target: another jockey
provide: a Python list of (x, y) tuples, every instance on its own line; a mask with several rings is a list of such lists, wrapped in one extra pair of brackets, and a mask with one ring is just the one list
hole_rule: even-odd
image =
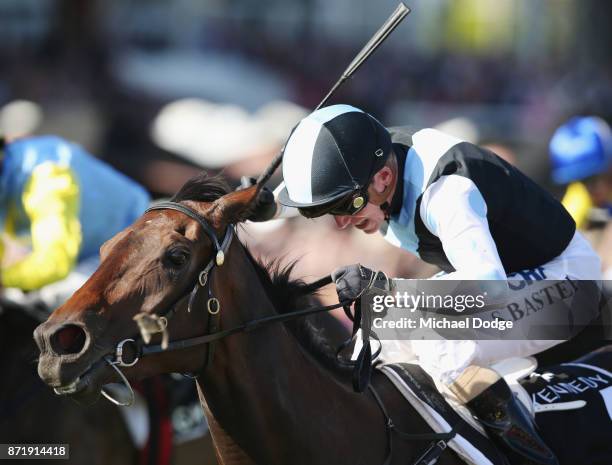
[[(441, 279), (474, 280), (494, 285), (499, 295), (499, 282), (509, 295), (507, 276), (514, 273), (529, 276), (537, 272), (547, 279), (601, 280), (600, 260), (576, 229), (575, 222), (559, 202), (519, 171), (489, 151), (433, 129), (424, 129), (413, 133), (404, 128), (386, 128), (371, 115), (349, 105), (334, 105), (315, 111), (295, 126), (285, 146), (282, 171), (285, 187), (278, 191), (279, 206), (270, 192), (262, 191), (253, 220), (257, 221), (288, 215), (290, 209), (296, 209), (308, 219), (331, 213), (340, 229), (353, 226), (369, 234), (380, 231), (389, 242), (416, 254), (425, 261), (437, 265), (446, 273)], [(491, 436), (509, 455), (538, 464), (557, 464), (556, 457), (539, 436), (529, 415), (525, 413), (504, 380), (488, 366), (505, 358), (533, 355), (562, 341), (506, 340), (432, 340), (411, 342), (420, 363), (430, 374), (446, 386), (459, 402), (468, 406), (484, 424)], [(340, 299), (358, 296), (374, 272), (358, 264), (336, 270), (333, 275)], [(526, 286), (513, 297), (521, 300), (530, 292)], [(526, 316), (519, 324), (529, 325)]]
[(556, 130), (549, 144), (553, 180), (559, 184), (567, 185), (567, 189), (562, 202), (577, 223), (578, 228), (583, 229), (593, 222), (606, 223), (612, 216), (612, 131), (606, 122), (598, 117), (588, 116), (586, 117), (575, 117), (571, 119)]
[[(65, 279), (78, 264), (90, 260), (97, 261), (100, 246), (108, 239), (135, 221), (146, 209), (150, 200), (149, 195), (143, 187), (89, 154), (79, 146), (55, 136), (19, 138), (7, 143), (0, 138), (0, 223), (2, 231), (30, 250), (24, 257), (1, 267), (0, 278), (2, 287), (18, 288), (28, 292)], [(4, 256), (4, 244), (0, 242), (0, 257)], [(95, 270), (95, 264), (88, 269)]]

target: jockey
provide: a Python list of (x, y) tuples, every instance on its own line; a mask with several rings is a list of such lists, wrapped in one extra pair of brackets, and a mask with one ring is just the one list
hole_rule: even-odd
[[(77, 264), (97, 260), (100, 246), (108, 239), (135, 221), (147, 208), (150, 198), (143, 187), (89, 154), (79, 146), (55, 136), (21, 138), (6, 142), (0, 138), (0, 226), (3, 232), (31, 251), (16, 262), (2, 265), (0, 281), (3, 288), (16, 288), (26, 291), (36, 290), (66, 278)], [(0, 242), (0, 258), (4, 257), (4, 243)]]
[[(261, 221), (290, 214), (295, 208), (308, 219), (330, 213), (340, 228), (355, 227), (369, 234), (381, 232), (388, 241), (441, 268), (444, 272), (440, 279), (473, 280), (490, 284), (499, 298), (509, 295), (507, 276), (519, 274), (526, 280), (535, 273), (548, 279), (601, 280), (600, 260), (576, 229), (575, 222), (558, 201), (519, 171), (489, 151), (433, 129), (424, 129), (413, 133), (402, 127), (387, 129), (371, 115), (349, 105), (333, 105), (313, 112), (295, 127), (285, 146), (282, 171), (284, 180), (274, 197), (270, 191), (262, 191), (252, 220)], [(509, 455), (538, 464), (557, 464), (557, 459), (537, 433), (530, 417), (515, 398), (504, 380), (489, 366), (506, 358), (533, 355), (562, 341), (506, 340), (432, 340), (411, 342), (412, 348), (424, 369), (479, 418), (492, 437)], [(341, 300), (359, 296), (367, 280), (377, 273), (359, 265), (340, 268), (332, 274)]]
[(552, 175), (553, 180), (559, 184), (567, 185), (567, 189), (562, 202), (574, 219), (580, 229), (586, 228), (595, 210), (600, 214), (601, 220), (606, 223), (612, 215), (612, 132), (606, 122), (598, 117), (589, 116), (585, 117), (575, 117), (571, 119), (556, 130), (549, 144), (550, 156), (553, 168)]

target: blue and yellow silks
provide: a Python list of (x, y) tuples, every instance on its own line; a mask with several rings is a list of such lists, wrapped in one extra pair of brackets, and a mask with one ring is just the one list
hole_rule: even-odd
[(2, 172), (0, 176), (0, 223), (4, 232), (31, 247), (31, 252), (25, 258), (2, 269), (0, 277), (3, 287), (16, 287), (26, 290), (33, 290), (65, 278), (78, 261), (97, 254), (101, 245), (108, 239), (129, 225), (144, 212), (150, 200), (148, 193), (138, 184), (87, 153), (79, 146), (54, 136), (45, 136), (16, 140), (5, 147), (2, 159)]

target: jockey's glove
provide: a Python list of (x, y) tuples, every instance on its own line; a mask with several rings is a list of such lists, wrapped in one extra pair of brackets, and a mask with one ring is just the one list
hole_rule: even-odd
[(372, 289), (379, 291), (388, 292), (392, 290), (392, 280), (387, 277), (383, 271), (374, 271), (359, 264), (355, 264), (338, 268), (331, 274), (332, 279), (335, 283), (338, 296), (340, 302), (347, 301), (354, 301), (360, 298), (367, 290)]
[[(247, 219), (256, 222), (263, 222), (272, 219), (276, 213), (277, 209), (277, 204), (272, 191), (268, 188), (264, 186), (258, 194), (255, 205), (251, 213)], [(256, 179), (251, 177), (243, 176), (241, 179), (241, 184), (237, 190), (245, 189), (256, 184)]]

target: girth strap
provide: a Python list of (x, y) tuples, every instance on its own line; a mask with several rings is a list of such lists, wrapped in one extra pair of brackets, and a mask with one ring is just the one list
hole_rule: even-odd
[(370, 384), (368, 387), (383, 415), (387, 432), (387, 453), (384, 465), (390, 465), (393, 453), (393, 434), (398, 435), (402, 440), (427, 441), (432, 441), (424, 452), (412, 465), (430, 465), (436, 462), (439, 457), (447, 447), (447, 443), (456, 436), (456, 430), (454, 427), (450, 432), (442, 433), (407, 433), (398, 429), (397, 428), (390, 417), (382, 400), (374, 387)]

